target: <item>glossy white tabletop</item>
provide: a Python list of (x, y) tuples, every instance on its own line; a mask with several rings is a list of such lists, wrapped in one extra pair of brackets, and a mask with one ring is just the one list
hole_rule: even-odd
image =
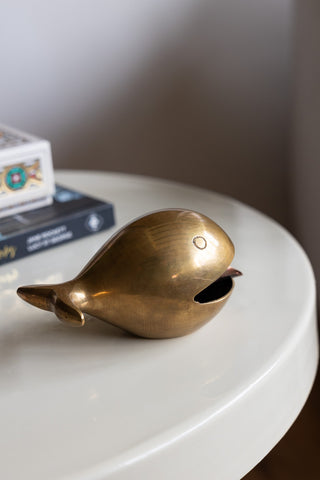
[[(315, 283), (309, 261), (296, 241), (279, 225), (256, 211), (231, 199), (193, 187), (157, 180), (118, 174), (59, 172), (55, 176), (59, 182), (115, 203), (116, 228), (0, 267), (0, 342), (0, 478), (7, 480), (192, 480), (238, 480), (257, 464), (280, 439), (294, 421), (306, 400), (314, 379), (318, 356), (315, 308)], [(195, 333), (185, 337), (167, 340), (148, 340), (136, 338), (98, 320), (90, 319), (83, 328), (73, 329), (59, 323), (53, 315), (23, 303), (14, 293), (19, 285), (35, 283), (55, 283), (72, 278), (113, 232), (134, 218), (152, 210), (170, 207), (182, 207), (196, 210), (209, 216), (222, 226), (233, 240), (237, 251), (233, 265), (245, 274), (236, 280), (236, 286), (228, 303), (217, 317)]]

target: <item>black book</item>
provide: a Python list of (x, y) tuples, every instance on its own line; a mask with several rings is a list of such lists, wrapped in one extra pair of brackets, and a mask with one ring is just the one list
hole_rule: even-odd
[(22, 258), (28, 255), (66, 243), (101, 231), (111, 227), (115, 224), (113, 204), (99, 200), (62, 186), (56, 185), (56, 191), (52, 205), (0, 219), (0, 265)]

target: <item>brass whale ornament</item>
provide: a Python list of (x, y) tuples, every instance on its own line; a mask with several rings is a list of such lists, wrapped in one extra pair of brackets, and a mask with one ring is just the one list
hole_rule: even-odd
[(41, 309), (54, 312), (61, 321), (74, 326), (84, 326), (86, 313), (144, 338), (168, 338), (181, 336), (191, 333), (206, 323), (217, 314), (229, 298), (234, 286), (233, 277), (242, 274), (230, 266), (234, 253), (234, 246), (227, 234), (211, 219), (199, 213), (190, 210), (176, 209), (168, 209), (148, 214), (130, 223), (109, 239), (74, 279), (57, 285), (39, 285), (18, 287), (17, 293), (25, 301)]

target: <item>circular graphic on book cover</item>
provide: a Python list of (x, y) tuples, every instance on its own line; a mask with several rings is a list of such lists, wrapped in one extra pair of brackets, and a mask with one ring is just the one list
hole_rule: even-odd
[(27, 176), (25, 170), (21, 167), (12, 167), (7, 173), (5, 179), (5, 181), (8, 187), (13, 190), (17, 190), (23, 188), (27, 181)]
[(92, 232), (96, 232), (99, 231), (102, 227), (104, 221), (102, 217), (96, 213), (93, 213), (89, 215), (86, 220), (85, 225), (88, 230)]

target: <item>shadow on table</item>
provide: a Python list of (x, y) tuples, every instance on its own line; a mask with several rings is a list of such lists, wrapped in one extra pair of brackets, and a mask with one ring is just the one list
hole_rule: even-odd
[(1, 387), (5, 388), (8, 383), (19, 385), (19, 381), (31, 375), (40, 379), (45, 379), (58, 373), (64, 375), (73, 374), (79, 374), (108, 365), (123, 362), (123, 350), (134, 356), (144, 339), (136, 339), (132, 343), (133, 336), (117, 328), (93, 318), (88, 318), (85, 326), (81, 328), (71, 328), (59, 322), (54, 318), (42, 319), (41, 314), (28, 321), (24, 327), (20, 322), (19, 328), (13, 328), (9, 325), (2, 329), (0, 339), (0, 365)]

